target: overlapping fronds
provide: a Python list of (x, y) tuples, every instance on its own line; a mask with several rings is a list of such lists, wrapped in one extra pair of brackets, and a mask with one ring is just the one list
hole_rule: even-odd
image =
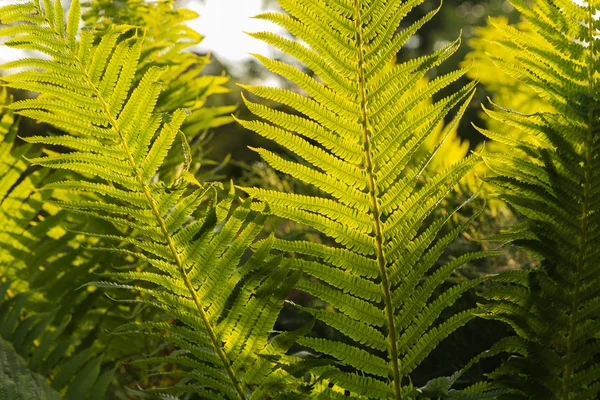
[[(514, 62), (514, 54), (510, 51), (496, 42), (497, 38), (502, 35), (503, 30), (509, 26), (507, 18), (503, 17), (490, 17), (486, 26), (475, 28), (473, 38), (469, 40), (469, 45), (473, 50), (466, 55), (463, 62), (464, 66), (474, 64), (467, 75), (472, 79), (476, 79), (493, 94), (494, 100), (498, 103), (518, 109), (525, 113), (540, 111), (552, 111), (551, 106), (542, 100), (532, 88), (510, 74), (498, 73), (498, 70), (494, 64), (494, 60), (502, 60), (506, 62)], [(542, 39), (531, 24), (524, 20), (515, 25), (518, 30), (537, 40)]]
[[(180, 322), (174, 325), (165, 321), (133, 322), (119, 328), (113, 333), (136, 336), (142, 333), (158, 337), (165, 337), (179, 349), (170, 355), (159, 355), (139, 360), (138, 364), (175, 364), (179, 369), (159, 372), (159, 374), (181, 380), (174, 386), (150, 389), (145, 392), (178, 395), (195, 392), (202, 398), (213, 399), (260, 398), (291, 393), (295, 391), (295, 379), (283, 369), (274, 369), (275, 362), (282, 366), (295, 363), (295, 359), (284, 355), (293, 342), (283, 337), (268, 343), (269, 336), (285, 298), (298, 279), (297, 273), (290, 273), (290, 268), (278, 267), (281, 258), (268, 256), (271, 246), (269, 241), (262, 243), (251, 256), (238, 266), (248, 247), (262, 229), (264, 217), (253, 218), (247, 203), (231, 209), (229, 219), (219, 215), (215, 207), (211, 207), (205, 218), (189, 225), (181, 234), (190, 234), (198, 238), (182, 253), (189, 259), (198, 260), (184, 280), (174, 266), (162, 260), (149, 260), (167, 275), (149, 271), (132, 271), (109, 274), (114, 280), (125, 281), (140, 280), (154, 285), (139, 288), (146, 296), (143, 302), (157, 307)], [(128, 283), (96, 282), (94, 286), (131, 289)], [(187, 287), (186, 279), (194, 286), (199, 285), (198, 289)], [(193, 290), (194, 295), (190, 298), (189, 293)], [(199, 315), (200, 308), (206, 311)]]
[(60, 152), (49, 151), (43, 156), (30, 159), (32, 164), (70, 172), (64, 180), (47, 184), (44, 188), (55, 192), (53, 203), (69, 211), (107, 222), (119, 229), (116, 233), (87, 232), (105, 243), (95, 250), (119, 254), (134, 263), (131, 270), (109, 274), (113, 279), (132, 283), (97, 283), (101, 286), (130, 289), (143, 295), (140, 301), (157, 307), (170, 317), (170, 323), (151, 321), (126, 326), (121, 331), (142, 331), (167, 338), (178, 350), (162, 358), (153, 358), (149, 362), (177, 364), (183, 368), (164, 372), (181, 378), (178, 385), (170, 388), (171, 393), (193, 392), (210, 399), (258, 397), (282, 389), (281, 380), (289, 379), (285, 370), (274, 367), (287, 364), (279, 353), (285, 346), (267, 340), (284, 298), (298, 275), (279, 265), (279, 259), (269, 256), (270, 242), (263, 242), (250, 258), (246, 250), (261, 230), (261, 220), (246, 202), (238, 207), (232, 206), (232, 198), (219, 204), (210, 201), (205, 211), (202, 206), (214, 187), (200, 184), (185, 167), (166, 183), (158, 172), (173, 143), (183, 134), (180, 129), (186, 117), (186, 110), (178, 109), (171, 114), (157, 112), (156, 105), (162, 90), (161, 78), (170, 71), (152, 65), (136, 80), (144, 54), (145, 34), (131, 25), (113, 25), (100, 35), (90, 30), (79, 30), (80, 4), (75, 0), (69, 9), (66, 25), (60, 1), (37, 1), (0, 7), (0, 22), (11, 25), (0, 32), (4, 36), (12, 36), (4, 45), (45, 53), (49, 58), (28, 58), (2, 65), (4, 69), (25, 68), (1, 78), (5, 86), (39, 93), (38, 97), (13, 103), (9, 107), (17, 113), (54, 126), (66, 133), (53, 136), (27, 137), (28, 142), (60, 148)]
[(439, 146), (415, 162), (415, 154), (453, 108), (459, 108), (456, 117), (445, 128), (444, 138), (456, 126), (474, 92), (474, 83), (420, 110), (415, 108), (466, 73), (467, 68), (436, 78), (415, 91), (410, 91), (430, 69), (450, 57), (459, 45), (459, 39), (430, 55), (388, 68), (389, 62), (415, 32), (435, 15), (437, 9), (396, 33), (405, 16), (423, 1), (336, 0), (298, 1), (280, 0), (279, 4), (290, 15), (269, 13), (256, 17), (279, 24), (298, 39), (294, 40), (267, 32), (251, 34), (301, 61), (311, 73), (262, 56), (256, 56), (268, 69), (283, 76), (302, 90), (302, 94), (273, 87), (243, 86), (250, 94), (283, 104), (295, 110), (298, 114), (283, 113), (246, 99), (247, 108), (263, 120), (239, 122), (244, 126), (277, 143), (291, 154), (289, 158), (265, 149), (255, 149), (274, 169), (315, 187), (320, 195), (310, 196), (253, 188), (243, 188), (252, 196), (268, 203), (272, 214), (310, 226), (322, 233), (328, 243), (274, 239), (273, 248), (295, 254), (290, 266), (307, 273), (297, 287), (332, 305), (328, 310), (310, 309), (305, 310), (346, 336), (345, 342), (309, 337), (300, 338), (299, 343), (336, 360), (338, 364), (318, 369), (329, 374), (323, 385), (334, 383), (336, 388), (324, 387), (325, 394), (338, 398), (345, 388), (355, 398), (415, 398), (418, 392), (409, 381), (410, 374), (442, 339), (474, 317), (471, 309), (443, 319), (441, 313), (467, 290), (478, 284), (478, 280), (468, 281), (443, 292), (441, 286), (461, 265), (484, 256), (480, 253), (464, 255), (447, 263), (437, 263), (446, 245), (462, 232), (464, 225), (442, 235), (448, 216), (430, 221), (432, 212), (477, 161), (472, 157), (464, 158), (428, 179), (422, 174)]
[(600, 24), (596, 17), (600, 7), (596, 0), (583, 5), (561, 0), (535, 0), (530, 3), (512, 1), (535, 35), (512, 26), (496, 25), (500, 35), (495, 42), (511, 56), (510, 60), (494, 59), (495, 64), (512, 77), (534, 90), (553, 109), (526, 113), (494, 104), (486, 113), (509, 128), (500, 132), (481, 130), (489, 137), (511, 148), (510, 152), (485, 154), (486, 163), (497, 176), (490, 180), (504, 199), (524, 216), (525, 222), (500, 237), (526, 249), (541, 260), (541, 267), (533, 271), (514, 272), (498, 278), (504, 284), (485, 294), (493, 303), (486, 308), (488, 317), (506, 321), (513, 327), (516, 335), (500, 342), (491, 353), (507, 352), (513, 354), (492, 376), (501, 384), (519, 390), (521, 394), (509, 398), (538, 399), (597, 399), (600, 392), (600, 339), (598, 335), (600, 295), (600, 254), (598, 247), (600, 220), (600, 183), (598, 71), (599, 64), (598, 35)]
[[(507, 108), (514, 109), (526, 114), (544, 111), (554, 111), (552, 106), (541, 97), (535, 89), (530, 87), (512, 74), (498, 73), (498, 69), (494, 64), (495, 60), (500, 60), (504, 63), (514, 63), (514, 53), (510, 50), (496, 42), (497, 38), (503, 36), (503, 32), (508, 26), (508, 20), (502, 16), (488, 19), (488, 25), (474, 29), (475, 36), (469, 42), (469, 46), (474, 49), (466, 55), (462, 65), (474, 65), (467, 75), (472, 79), (477, 79), (491, 93), (491, 97), (494, 102)], [(495, 120), (482, 113), (487, 125), (490, 130), (504, 133), (514, 131), (511, 126)], [(541, 37), (526, 19), (515, 25), (518, 30), (539, 41)], [(511, 147), (495, 141), (486, 143), (486, 149), (494, 151), (509, 151)]]
[[(21, 312), (48, 312), (60, 304), (60, 309), (54, 311), (56, 321), (64, 319), (69, 315), (76, 315), (76, 320), (72, 319), (65, 329), (72, 341), (82, 340), (97, 348), (106, 348), (105, 329), (112, 329), (122, 322), (123, 306), (115, 313), (117, 306), (98, 291), (74, 290), (89, 282), (95, 274), (116, 263), (108, 254), (91, 254), (85, 247), (99, 244), (99, 239), (86, 237), (67, 230), (67, 226), (78, 227), (88, 221), (68, 213), (46, 200), (59, 193), (49, 190), (37, 190), (40, 186), (64, 179), (64, 172), (31, 167), (24, 158), (39, 155), (39, 151), (32, 151), (31, 144), (14, 145), (17, 125), (14, 120), (11, 109), (3, 115), (0, 127), (0, 241), (0, 283), (11, 282), (10, 295), (15, 296), (20, 293), (27, 293), (32, 300), (22, 304)], [(141, 350), (139, 346), (123, 346), (111, 338), (113, 351), (105, 351), (105, 361), (114, 362), (115, 358)], [(8, 327), (12, 322), (2, 319), (0, 325)], [(8, 98), (0, 97), (3, 105), (8, 104)], [(42, 333), (43, 328), (40, 324), (38, 334)]]
[[(50, 386), (56, 390), (56, 394), (60, 393), (64, 399), (82, 400), (103, 399), (113, 376), (114, 368), (103, 364), (103, 356), (93, 346), (85, 347), (85, 343), (77, 341), (68, 331), (70, 314), (61, 321), (58, 306), (46, 313), (31, 313), (26, 311), (26, 306), (35, 293), (27, 292), (10, 295), (12, 282), (8, 281), (0, 286), (0, 319), (3, 323), (0, 329), (1, 349), (9, 354), (2, 357), (0, 363), (14, 361), (18, 362), (19, 368), (12, 372), (4, 371), (14, 383), (0, 384), (0, 394), (2, 399), (18, 399), (45, 398), (41, 395), (47, 393), (42, 377), (51, 377)], [(33, 397), (32, 391), (28, 393), (24, 389), (30, 389), (23, 377), (23, 365), (26, 361), (27, 370), (32, 371), (32, 383), (36, 383), (41, 391), (38, 397)], [(19, 354), (24, 360), (10, 352), (12, 351)]]
[(202, 36), (188, 26), (186, 22), (198, 18), (197, 12), (177, 6), (174, 0), (163, 0), (152, 2), (141, 0), (95, 0), (82, 3), (86, 11), (83, 15), (85, 25), (97, 30), (104, 31), (114, 24), (140, 26), (147, 30), (137, 76), (138, 80), (148, 68), (155, 66), (167, 69), (162, 79), (164, 88), (157, 101), (156, 112), (172, 112), (179, 108), (186, 107), (191, 113), (180, 127), (189, 137), (196, 136), (205, 129), (217, 127), (232, 122), (230, 114), (235, 110), (237, 106), (205, 106), (209, 97), (216, 94), (228, 93), (228, 89), (224, 86), (230, 79), (226, 76), (203, 75), (202, 71), (211, 60), (210, 55), (199, 55), (189, 49), (201, 42)]
[[(83, 3), (85, 26), (104, 32), (114, 24), (139, 26), (145, 29), (146, 35), (135, 80), (137, 84), (145, 72), (152, 67), (164, 68), (165, 72), (161, 79), (163, 89), (156, 102), (156, 112), (172, 113), (179, 108), (186, 108), (190, 113), (180, 128), (190, 143), (181, 143), (193, 156), (195, 163), (189, 168), (193, 171), (197, 171), (201, 165), (219, 165), (205, 158), (210, 138), (209, 129), (228, 124), (232, 121), (231, 113), (238, 107), (234, 105), (222, 105), (218, 95), (230, 92), (226, 85), (230, 77), (209, 75), (203, 72), (205, 68), (211, 61), (211, 56), (195, 53), (193, 47), (202, 40), (202, 36), (188, 26), (188, 22), (199, 17), (194, 11), (178, 6), (174, 0), (164, 0), (149, 2), (142, 0), (95, 0)], [(180, 152), (169, 152), (161, 169), (163, 175), (177, 170), (181, 164), (188, 165), (190, 157)], [(200, 181), (215, 180), (213, 172), (204, 168)]]

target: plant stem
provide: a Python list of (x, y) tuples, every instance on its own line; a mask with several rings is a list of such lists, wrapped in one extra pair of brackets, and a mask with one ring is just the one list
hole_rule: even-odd
[(394, 318), (394, 310), (387, 273), (387, 268), (383, 242), (381, 215), (379, 206), (378, 191), (371, 152), (371, 145), (370, 140), (371, 130), (368, 113), (368, 102), (366, 88), (364, 45), (362, 34), (362, 20), (360, 4), (360, 0), (355, 0), (354, 5), (355, 16), (354, 21), (358, 51), (358, 61), (359, 73), (358, 80), (360, 96), (361, 122), (363, 137), (363, 150), (365, 158), (371, 203), (371, 210), (374, 224), (377, 259), (384, 301), (388, 332), (389, 351), (392, 365), (394, 396), (395, 400), (402, 400), (401, 379), (398, 350), (396, 340), (396, 330)]

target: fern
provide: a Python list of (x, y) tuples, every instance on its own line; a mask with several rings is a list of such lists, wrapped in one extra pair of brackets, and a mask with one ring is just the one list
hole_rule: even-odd
[(96, 285), (138, 291), (144, 296), (139, 301), (156, 307), (179, 322), (171, 325), (156, 320), (127, 325), (118, 332), (143, 332), (164, 337), (180, 349), (169, 356), (147, 360), (161, 364), (166, 362), (182, 366), (178, 371), (165, 373), (181, 378), (179, 384), (167, 390), (174, 393), (194, 392), (206, 398), (247, 398), (281, 390), (282, 382), (293, 378), (279, 366), (288, 364), (279, 352), (286, 349), (276, 341), (267, 344), (268, 336), (283, 301), (297, 274), (278, 267), (279, 259), (269, 256), (270, 244), (264, 241), (252, 257), (240, 262), (250, 244), (261, 230), (261, 217), (255, 218), (247, 203), (234, 207), (231, 198), (223, 203), (210, 202), (205, 213), (199, 209), (214, 188), (201, 184), (184, 168), (169, 184), (162, 181), (158, 172), (169, 150), (179, 135), (187, 113), (181, 108), (171, 114), (157, 113), (156, 105), (161, 93), (160, 78), (169, 71), (151, 65), (136, 84), (146, 37), (140, 30), (128, 25), (113, 25), (99, 36), (92, 30), (79, 30), (80, 6), (77, 0), (72, 2), (65, 25), (60, 1), (31, 2), (0, 7), (0, 21), (9, 25), (0, 34), (15, 36), (4, 45), (46, 53), (51, 59), (29, 58), (5, 64), (3, 68), (26, 68), (1, 78), (6, 86), (41, 93), (36, 99), (23, 100), (9, 105), (17, 113), (54, 126), (66, 132), (57, 136), (28, 137), (27, 142), (63, 147), (62, 153), (48, 152), (45, 156), (29, 159), (34, 164), (49, 168), (65, 170), (82, 176), (45, 185), (45, 189), (76, 194), (53, 202), (64, 209), (107, 222), (119, 228), (119, 232), (112, 234), (88, 232), (91, 236), (114, 243), (98, 249), (116, 253), (143, 263), (145, 267), (109, 274), (113, 279), (137, 282), (132, 284), (100, 282)]
[[(29, 157), (39, 154), (30, 144), (15, 145), (15, 134), (18, 126), (10, 109), (2, 117), (0, 140), (1, 168), (0, 213), (2, 223), (0, 227), (0, 282), (5, 283), (0, 296), (6, 295), (12, 299), (0, 305), (0, 336), (12, 343), (20, 354), (30, 363), (29, 367), (45, 376), (51, 376), (50, 371), (60, 370), (63, 364), (67, 363), (75, 345), (87, 347), (84, 354), (102, 352), (105, 365), (114, 364), (117, 358), (145, 350), (141, 346), (128, 344), (107, 337), (105, 329), (113, 329), (122, 322), (123, 307), (116, 311), (117, 306), (98, 291), (73, 290), (90, 281), (92, 275), (115, 261), (104, 255), (93, 255), (82, 249), (98, 241), (66, 230), (63, 225), (80, 226), (82, 222), (46, 200), (57, 194), (50, 190), (38, 191), (37, 187), (60, 179), (65, 176), (61, 171), (53, 172), (47, 169), (31, 168), (23, 158), (23, 154)], [(58, 339), (52, 334), (57, 330), (52, 321), (65, 321), (60, 328), (63, 340), (52, 354), (48, 346), (45, 354), (37, 349), (38, 337), (44, 335)], [(78, 384), (80, 391), (72, 390), (70, 398), (83, 398), (82, 392), (89, 390), (84, 385), (95, 384), (90, 370)], [(52, 361), (45, 370), (40, 366), (45, 357)], [(4, 104), (9, 104), (10, 100), (4, 90), (1, 97)], [(36, 352), (37, 364), (30, 362)], [(97, 390), (98, 396), (102, 396), (103, 391)], [(66, 390), (60, 386), (61, 393)], [(80, 358), (84, 363), (88, 359)]]
[[(515, 55), (509, 50), (497, 43), (497, 38), (502, 35), (502, 31), (509, 26), (508, 21), (505, 17), (495, 17), (488, 20), (487, 26), (479, 27), (474, 30), (475, 36), (469, 40), (469, 46), (474, 49), (466, 55), (462, 65), (474, 65), (467, 75), (473, 79), (476, 79), (492, 93), (496, 102), (520, 110), (525, 113), (534, 112), (539, 110), (552, 111), (551, 107), (540, 98), (533, 89), (517, 78), (508, 74), (498, 74), (498, 69), (494, 64), (494, 60), (500, 60), (511, 63), (515, 61)], [(533, 26), (524, 19), (515, 25), (517, 29), (538, 40), (543, 39)], [(497, 124), (498, 128), (502, 129), (502, 124)]]
[[(0, 212), (4, 222), (0, 227), (0, 271), (5, 279), (14, 278), (14, 272), (26, 267), (20, 262), (23, 258), (15, 253), (29, 252), (24, 235), (25, 230), (29, 222), (29, 218), (22, 218), (25, 208), (25, 204), (34, 202), (36, 198), (31, 196), (34, 184), (28, 179), (23, 180), (29, 187), (22, 183), (19, 189), (13, 188), (19, 180), (23, 176), (27, 166), (27, 162), (21, 158), (30, 149), (25, 147), (15, 149), (14, 142), (18, 125), (15, 121), (14, 114), (11, 110), (1, 113), (0, 124), (0, 180)], [(3, 89), (0, 93), (0, 103), (4, 106), (10, 102), (7, 91)], [(40, 207), (31, 207), (36, 212)], [(32, 199), (28, 203), (27, 199)]]
[[(279, 0), (279, 4), (289, 15), (269, 13), (256, 17), (279, 24), (299, 40), (292, 40), (267, 32), (251, 34), (301, 61), (316, 77), (281, 62), (256, 55), (268, 69), (285, 77), (307, 95), (273, 87), (243, 86), (250, 94), (280, 103), (297, 111), (300, 115), (279, 112), (248, 100), (245, 104), (263, 121), (239, 121), (242, 125), (275, 142), (290, 152), (298, 163), (265, 149), (255, 149), (272, 168), (317, 188), (319, 195), (311, 196), (254, 188), (243, 188), (251, 196), (270, 204), (270, 214), (312, 227), (326, 237), (330, 244), (274, 239), (274, 248), (295, 254), (290, 266), (306, 273), (307, 277), (299, 282), (298, 288), (330, 304), (337, 311), (304, 309), (346, 336), (345, 342), (309, 337), (300, 338), (299, 343), (337, 360), (339, 364), (315, 369), (319, 373), (327, 372), (327, 378), (317, 389), (334, 398), (340, 397), (339, 387), (348, 390), (353, 398), (415, 398), (419, 392), (408, 380), (410, 374), (441, 340), (474, 317), (471, 309), (441, 320), (439, 315), (463, 293), (478, 284), (479, 280), (462, 283), (436, 295), (442, 284), (458, 267), (485, 255), (481, 253), (467, 254), (442, 265), (437, 263), (446, 245), (462, 232), (464, 225), (441, 235), (448, 216), (426, 221), (432, 212), (477, 161), (474, 157), (467, 157), (428, 180), (423, 179), (423, 169), (427, 167), (437, 148), (415, 162), (415, 153), (452, 109), (460, 105), (457, 115), (445, 129), (444, 137), (456, 126), (474, 92), (474, 83), (416, 112), (416, 107), (466, 73), (465, 69), (441, 76), (415, 91), (410, 91), (430, 69), (450, 57), (460, 44), (458, 40), (430, 55), (386, 69), (389, 61), (402, 47), (408, 38), (435, 15), (437, 9), (397, 34), (397, 29), (409, 11), (420, 4), (419, 0), (405, 2), (372, 0), (300, 1)], [(333, 382), (338, 389), (326, 387)]]
[[(230, 114), (238, 107), (230, 105), (208, 105), (223, 94), (230, 92), (226, 85), (229, 79), (226, 75), (216, 76), (204, 74), (204, 69), (211, 61), (211, 55), (200, 55), (192, 51), (191, 47), (200, 43), (202, 37), (188, 26), (187, 22), (198, 17), (196, 13), (186, 8), (176, 7), (174, 0), (162, 0), (154, 2), (135, 0), (98, 0), (85, 3), (83, 18), (86, 26), (104, 32), (114, 24), (139, 26), (144, 27), (146, 34), (134, 85), (136, 85), (147, 70), (152, 67), (158, 67), (166, 69), (161, 78), (163, 89), (157, 100), (155, 112), (171, 113), (180, 108), (186, 108), (190, 113), (181, 126), (181, 131), (185, 133), (179, 139), (186, 152), (170, 151), (160, 169), (163, 180), (168, 181), (182, 165), (197, 173), (202, 165), (220, 165), (209, 159), (205, 159), (206, 145), (209, 140), (208, 129), (228, 124), (233, 120)], [(199, 179), (203, 181), (217, 180), (213, 172), (205, 168)], [(189, 165), (192, 158), (196, 161), (193, 165)]]
[(597, 246), (600, 210), (598, 176), (600, 170), (598, 124), (598, 58), (597, 39), (599, 23), (595, 17), (600, 6), (593, 1), (581, 6), (569, 1), (534, 0), (531, 5), (518, 1), (512, 2), (536, 34), (532, 35), (514, 26), (495, 25), (502, 34), (496, 42), (511, 60), (494, 59), (495, 64), (507, 74), (538, 93), (546, 107), (526, 113), (496, 105), (486, 111), (488, 115), (511, 129), (500, 132), (481, 130), (489, 137), (510, 147), (510, 152), (485, 154), (485, 161), (496, 176), (490, 180), (502, 197), (524, 216), (525, 222), (496, 238), (510, 241), (534, 254), (541, 262), (539, 269), (502, 275), (497, 279), (505, 284), (484, 294), (492, 303), (485, 308), (487, 317), (507, 321), (517, 334), (498, 343), (489, 355), (507, 352), (513, 356), (491, 375), (499, 384), (520, 392), (509, 398), (540, 399), (596, 399), (600, 392), (600, 370), (598, 326), (598, 307), (600, 300), (598, 265), (600, 260)]
[[(15, 119), (13, 110), (6, 110), (0, 119), (0, 192), (0, 213), (3, 222), (0, 226), (0, 270), (3, 280), (13, 279), (20, 290), (26, 290), (29, 285), (34, 284), (34, 277), (42, 264), (51, 265), (60, 255), (74, 237), (59, 226), (66, 223), (66, 215), (57, 207), (47, 202), (51, 194), (50, 191), (36, 191), (40, 183), (60, 179), (60, 173), (52, 173), (48, 170), (32, 169), (24, 158), (39, 155), (39, 151), (35, 152), (30, 144), (15, 145), (16, 137), (19, 124)], [(0, 104), (9, 105), (12, 100), (5, 89), (0, 94)]]
[(19, 354), (17, 354), (9, 343), (0, 338), (0, 394), (3, 399), (14, 400), (28, 400), (32, 398), (43, 400), (57, 400), (61, 399), (60, 394), (47, 384), (42, 376), (34, 372), (30, 371), (26, 363)]
[[(52, 376), (51, 385), (57, 392), (63, 394), (62, 398), (75, 400), (84, 399), (103, 399), (114, 374), (114, 369), (106, 369), (101, 372), (103, 357), (95, 352), (101, 350), (91, 347), (81, 348), (85, 341), (78, 345), (68, 331), (70, 315), (65, 318), (64, 322), (59, 321), (58, 307), (47, 313), (26, 313), (26, 306), (35, 293), (31, 292), (19, 293), (13, 297), (4, 299), (12, 283), (8, 281), (0, 286), (0, 318), (3, 322), (0, 332), (0, 339), (5, 349), (9, 348), (27, 359), (27, 368), (43, 376)], [(12, 379), (18, 388), (23, 385), (16, 374)], [(19, 398), (10, 394), (5, 399)], [(9, 391), (11, 385), (6, 385)]]
[[(496, 103), (526, 114), (541, 111), (554, 111), (552, 106), (547, 102), (533, 89), (513, 75), (507, 74), (498, 74), (498, 70), (494, 63), (495, 59), (505, 63), (514, 63), (514, 52), (497, 43), (496, 38), (501, 37), (503, 31), (508, 25), (507, 19), (502, 17), (489, 18), (487, 26), (475, 28), (476, 36), (469, 41), (469, 46), (475, 49), (466, 55), (462, 65), (469, 65), (473, 64), (473, 68), (469, 71), (468, 76), (481, 82), (492, 95), (492, 100)], [(493, 131), (509, 134), (513, 129), (508, 125), (490, 118), (483, 111), (482, 116), (486, 121), (487, 128)], [(517, 24), (516, 28), (539, 41), (543, 39), (525, 19)], [(485, 144), (487, 150), (496, 152), (507, 151), (511, 148), (497, 141), (492, 141)]]

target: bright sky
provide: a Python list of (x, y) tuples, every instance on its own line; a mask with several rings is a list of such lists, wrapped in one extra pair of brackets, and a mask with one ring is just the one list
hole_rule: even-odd
[(206, 37), (200, 45), (200, 50), (209, 51), (225, 62), (235, 70), (237, 65), (251, 57), (247, 53), (257, 53), (265, 55), (271, 55), (273, 50), (270, 46), (245, 34), (244, 32), (256, 32), (266, 30), (278, 32), (277, 27), (265, 21), (250, 18), (265, 11), (262, 6), (262, 0), (205, 0), (203, 4), (196, 1), (189, 1), (186, 6), (192, 9), (200, 14), (200, 18), (190, 23), (191, 27)]

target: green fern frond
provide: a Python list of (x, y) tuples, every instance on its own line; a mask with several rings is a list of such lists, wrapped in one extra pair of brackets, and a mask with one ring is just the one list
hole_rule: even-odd
[[(62, 153), (48, 152), (29, 161), (44, 167), (69, 171), (71, 175), (46, 187), (57, 193), (51, 202), (63, 209), (100, 220), (116, 227), (116, 232), (87, 232), (99, 240), (96, 249), (123, 255), (143, 263), (143, 267), (107, 274), (113, 281), (96, 283), (100, 287), (128, 289), (143, 294), (140, 302), (152, 305), (179, 322), (168, 326), (156, 325), (155, 320), (126, 326), (117, 332), (141, 331), (165, 337), (179, 349), (167, 357), (145, 360), (152, 363), (170, 362), (183, 368), (175, 373), (184, 379), (168, 390), (179, 393), (195, 392), (206, 398), (246, 398), (293, 377), (280, 368), (285, 362), (258, 357), (262, 353), (271, 351), (267, 340), (284, 299), (296, 280), (298, 273), (280, 265), (280, 258), (269, 255), (271, 245), (268, 240), (260, 245), (251, 257), (247, 258), (247, 249), (262, 229), (263, 217), (250, 209), (249, 201), (238, 207), (233, 206), (233, 193), (223, 202), (210, 201), (204, 213), (200, 211), (214, 190), (210, 185), (200, 185), (189, 175), (181, 174), (168, 184), (162, 179), (160, 168), (177, 138), (188, 112), (181, 108), (168, 115), (156, 111), (163, 87), (161, 80), (170, 71), (152, 65), (136, 80), (144, 55), (145, 35), (133, 26), (113, 25), (99, 37), (89, 30), (78, 31), (80, 6), (78, 1), (72, 2), (65, 27), (58, 16), (62, 11), (61, 5), (35, 2), (0, 8), (0, 21), (13, 23), (7, 45), (25, 49), (35, 42), (35, 48), (51, 57), (50, 63), (26, 58), (3, 67), (30, 67), (25, 73), (18, 72), (2, 78), (6, 86), (40, 92), (36, 99), (17, 102), (9, 106), (18, 113), (63, 129), (65, 133), (55, 138), (26, 138), (31, 143), (62, 145)], [(195, 369), (184, 377), (188, 367)]]
[[(450, 112), (458, 107), (456, 118), (448, 130), (460, 119), (474, 92), (474, 82), (458, 92), (431, 104), (431, 97), (466, 73), (467, 69), (453, 72), (426, 83), (421, 80), (428, 70), (451, 56), (460, 43), (452, 43), (430, 56), (389, 67), (389, 63), (410, 36), (435, 15), (437, 9), (396, 34), (403, 18), (422, 1), (337, 0), (300, 1), (278, 0), (288, 15), (269, 13), (256, 17), (279, 24), (298, 39), (292, 40), (267, 32), (251, 34), (297, 59), (315, 73), (315, 77), (284, 63), (257, 56), (262, 65), (296, 85), (303, 93), (271, 87), (243, 86), (251, 95), (280, 103), (295, 110), (296, 115), (275, 111), (247, 99), (245, 104), (263, 121), (239, 121), (241, 125), (280, 145), (300, 163), (266, 149), (255, 149), (271, 167), (316, 188), (316, 195), (303, 195), (253, 188), (243, 188), (250, 196), (268, 203), (270, 214), (311, 227), (324, 235), (326, 244), (275, 239), (273, 248), (296, 255), (289, 265), (307, 274), (297, 287), (333, 306), (329, 311), (306, 310), (351, 340), (342, 342), (308, 337), (300, 339), (300, 343), (338, 361), (343, 370), (334, 365), (315, 370), (330, 375), (325, 380), (349, 391), (355, 398), (415, 398), (418, 392), (408, 381), (410, 374), (441, 340), (474, 317), (471, 310), (439, 322), (440, 313), (479, 281), (457, 286), (437, 296), (440, 286), (460, 266), (483, 255), (468, 255), (441, 266), (437, 263), (446, 242), (438, 236), (448, 221), (444, 216), (425, 230), (434, 209), (478, 161), (468, 156), (427, 180), (423, 172), (436, 153), (435, 149), (417, 159), (416, 155)], [(461, 233), (463, 227), (451, 233), (450, 241)], [(335, 399), (335, 390), (321, 388)], [(440, 249), (436, 254), (428, 252), (429, 248)]]
[(495, 42), (510, 59), (492, 58), (493, 62), (520, 85), (526, 85), (538, 94), (545, 106), (533, 111), (519, 108), (515, 110), (494, 104), (485, 113), (506, 127), (498, 132), (482, 130), (489, 137), (512, 146), (510, 153), (487, 153), (483, 157), (495, 176), (489, 180), (505, 200), (524, 216), (526, 222), (499, 237), (522, 247), (541, 260), (539, 270), (515, 273), (497, 278), (506, 284), (483, 294), (492, 301), (484, 307), (485, 315), (508, 323), (518, 336), (498, 343), (494, 353), (506, 352), (514, 356), (491, 375), (497, 382), (519, 390), (522, 399), (594, 399), (600, 391), (597, 305), (600, 297), (598, 267), (600, 254), (597, 249), (600, 210), (598, 176), (600, 170), (598, 124), (598, 31), (600, 26), (596, 16), (600, 6), (594, 1), (581, 5), (565, 1), (536, 0), (530, 5), (516, 0), (512, 3), (525, 19), (526, 32), (519, 26), (495, 24), (500, 35)]

